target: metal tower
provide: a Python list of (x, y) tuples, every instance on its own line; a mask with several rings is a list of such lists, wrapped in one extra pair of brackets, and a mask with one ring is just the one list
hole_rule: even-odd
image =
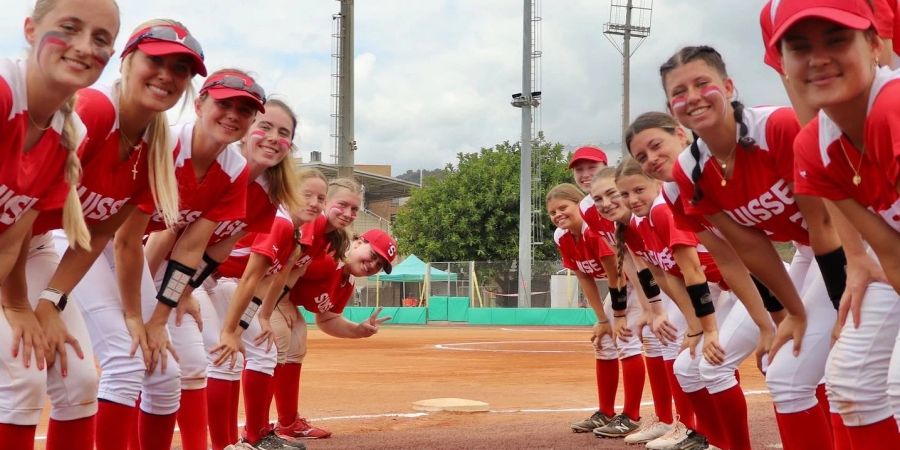
[(335, 0), (341, 3), (341, 13), (333, 15), (332, 40), (332, 136), (334, 143), (332, 154), (332, 162), (338, 166), (338, 177), (352, 177), (354, 168), (354, 154), (357, 148), (354, 132), (354, 35), (353, 0)]
[(523, 0), (524, 7), (523, 18), (523, 48), (522, 91), (512, 96), (512, 105), (522, 109), (521, 121), (520, 162), (519, 236), (518, 245), (519, 253), (518, 264), (518, 307), (531, 307), (531, 299), (533, 226), (535, 222), (534, 213), (533, 181), (532, 172), (534, 170), (532, 157), (533, 111), (540, 103), (540, 92), (533, 90), (537, 80), (537, 74), (534, 68), (539, 65), (540, 51), (534, 51), (539, 39), (534, 32), (534, 26), (539, 24), (542, 18), (534, 13), (538, 8), (538, 0)]
[[(629, 109), (630, 97), (630, 58), (643, 42), (645, 38), (649, 36), (652, 18), (652, 8), (653, 0), (612, 0), (610, 8), (610, 21), (604, 25), (604, 34), (607, 38), (623, 56), (623, 102), (622, 125), (622, 154), (626, 154), (624, 134), (630, 122), (630, 113)], [(621, 48), (616, 41), (611, 38), (612, 34), (623, 36), (623, 44)], [(632, 51), (631, 46), (631, 38), (640, 39), (637, 45)]]

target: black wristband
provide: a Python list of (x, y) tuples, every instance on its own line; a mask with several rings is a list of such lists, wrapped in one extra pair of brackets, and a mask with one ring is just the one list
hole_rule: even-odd
[(262, 300), (254, 296), (251, 300), (244, 312), (238, 324), (245, 330), (249, 328), (250, 323), (257, 312), (262, 303)]
[(711, 297), (708, 283), (703, 282), (701, 284), (686, 286), (686, 289), (690, 297), (696, 316), (699, 318), (715, 313), (715, 309), (713, 301)]
[(191, 268), (174, 260), (169, 260), (166, 267), (164, 276), (158, 293), (156, 299), (167, 306), (174, 308), (177, 307), (178, 302), (186, 287), (190, 281), (192, 276), (196, 273), (196, 269)]
[(208, 254), (204, 253), (201, 261), (194, 276), (190, 279), (189, 285), (194, 288), (200, 287), (207, 278), (219, 267), (220, 263), (209, 256)]
[(698, 332), (694, 334), (685, 333), (685, 337), (691, 338), (700, 336), (704, 334), (703, 330)]
[(609, 290), (611, 302), (611, 306), (614, 311), (622, 311), (627, 309), (627, 288), (628, 287), (624, 286), (620, 288), (610, 287)]
[(751, 277), (762, 299), (765, 309), (769, 312), (776, 312), (784, 310), (784, 307), (777, 298), (764, 284), (751, 274)]
[(817, 262), (825, 283), (828, 295), (836, 311), (839, 306), (840, 300), (846, 288), (846, 268), (847, 262), (845, 254), (842, 247), (839, 248), (829, 253), (815, 256)]
[(638, 272), (638, 278), (646, 298), (650, 299), (656, 297), (660, 295), (660, 289), (655, 280), (652, 274), (648, 268), (646, 268)]
[(285, 296), (289, 294), (292, 288), (292, 286), (285, 285), (282, 290), (282, 292), (279, 297), (277, 301), (281, 301)]

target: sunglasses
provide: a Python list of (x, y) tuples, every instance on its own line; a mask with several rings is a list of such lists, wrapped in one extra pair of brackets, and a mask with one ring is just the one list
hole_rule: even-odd
[(202, 59), (204, 59), (203, 51), (199, 42), (191, 35), (185, 31), (185, 38), (179, 37), (178, 32), (175, 27), (164, 25), (156, 25), (148, 28), (137, 34), (129, 40), (124, 49), (122, 55), (126, 55), (142, 42), (148, 39), (158, 41), (162, 41), (176, 43), (184, 46), (196, 54)]
[(226, 75), (219, 79), (208, 83), (203, 86), (201, 90), (201, 93), (205, 92), (214, 87), (222, 87), (240, 90), (249, 93), (263, 103), (265, 103), (265, 90), (254, 81), (249, 82), (243, 78), (231, 75)]

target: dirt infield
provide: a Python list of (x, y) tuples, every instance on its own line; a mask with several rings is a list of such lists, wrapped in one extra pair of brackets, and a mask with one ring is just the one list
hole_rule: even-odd
[[(386, 328), (373, 338), (366, 340), (346, 340), (331, 338), (316, 330), (310, 330), (309, 350), (303, 367), (300, 412), (315, 424), (334, 432), (334, 436), (325, 440), (308, 442), (309, 449), (379, 449), (383, 448), (438, 449), (562, 449), (591, 448), (612, 449), (637, 448), (615, 440), (598, 439), (589, 434), (573, 434), (567, 425), (588, 415), (596, 408), (593, 355), (586, 328), (462, 327), (438, 326), (419, 327), (396, 326)], [(764, 380), (749, 360), (742, 368), (742, 385), (747, 394), (754, 448), (773, 448), (779, 442), (770, 399), (765, 390)], [(456, 397), (489, 402), (491, 411), (484, 413), (424, 413), (412, 410), (413, 401), (439, 397)], [(649, 382), (644, 389), (645, 411), (651, 412)], [(35, 448), (44, 448), (41, 440)], [(46, 434), (42, 426), (38, 434)]]

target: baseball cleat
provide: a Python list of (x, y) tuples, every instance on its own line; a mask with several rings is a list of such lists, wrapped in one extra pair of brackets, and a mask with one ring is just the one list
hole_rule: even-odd
[(596, 428), (602, 427), (609, 423), (612, 417), (606, 415), (598, 410), (591, 415), (590, 417), (578, 422), (572, 423), (570, 426), (573, 432), (582, 433), (590, 432)]
[(669, 432), (674, 426), (659, 421), (655, 415), (651, 415), (651, 416), (642, 420), (639, 428), (634, 432), (624, 438), (624, 442), (630, 444), (646, 443), (662, 436)]
[(276, 423), (275, 432), (279, 437), (286, 438), (321, 439), (330, 437), (332, 433), (329, 431), (313, 426), (304, 418), (298, 416), (293, 423), (287, 426), (282, 426)]
[(646, 443), (646, 448), (652, 450), (663, 450), (668, 449), (688, 438), (688, 430), (683, 423), (679, 422), (677, 418), (675, 423), (668, 433)]
[(602, 427), (597, 428), (593, 430), (594, 435), (598, 437), (615, 438), (619, 438), (624, 437), (636, 431), (640, 427), (640, 422), (636, 422), (634, 421), (624, 414), (618, 414), (609, 423)]

